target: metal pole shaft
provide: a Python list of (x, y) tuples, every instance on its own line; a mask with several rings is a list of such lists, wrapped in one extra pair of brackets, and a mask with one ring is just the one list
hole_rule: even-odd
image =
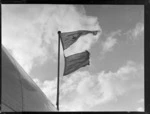
[(58, 71), (57, 84), (57, 101), (56, 103), (57, 107), (58, 112), (59, 110), (59, 76), (60, 62), (60, 33), (62, 32), (58, 31)]

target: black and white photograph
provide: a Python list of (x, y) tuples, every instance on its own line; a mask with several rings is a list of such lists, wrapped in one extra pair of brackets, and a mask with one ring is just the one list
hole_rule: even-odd
[(1, 38), (1, 69), (2, 73), (1, 78), (2, 82), (1, 91), (1, 111), (4, 112), (55, 112), (71, 111), (76, 112), (80, 111), (101, 112), (110, 111), (141, 112), (145, 112), (144, 89), (144, 5), (124, 5), (82, 4), (84, 5), (76, 4), (1, 4), (1, 29), (2, 33)]

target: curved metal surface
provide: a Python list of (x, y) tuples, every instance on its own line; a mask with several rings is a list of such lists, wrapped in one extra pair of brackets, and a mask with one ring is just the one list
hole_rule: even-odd
[(2, 112), (21, 111), (35, 111), (33, 112), (40, 111), (57, 111), (53, 104), (50, 102), (46, 96), (42, 91), (36, 84), (28, 75), (22, 68), (8, 52), (5, 47), (2, 46), (2, 86), (2, 98), (1, 96), (2, 105), (1, 110), (2, 108)]

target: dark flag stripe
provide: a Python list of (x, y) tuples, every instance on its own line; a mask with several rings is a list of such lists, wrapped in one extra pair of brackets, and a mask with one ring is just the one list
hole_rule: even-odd
[(77, 70), (82, 67), (87, 66), (85, 65), (89, 65), (89, 57), (90, 55), (88, 51), (84, 51), (86, 52), (79, 53), (66, 57), (65, 58), (65, 68), (63, 76), (64, 74), (64, 76), (69, 74)]
[(91, 33), (94, 35), (96, 35), (98, 31), (94, 31), (82, 30), (78, 30), (80, 31), (69, 32), (65, 32), (61, 33), (60, 37), (61, 37), (62, 44), (64, 51), (66, 49), (71, 45), (77, 41), (80, 36), (85, 35)]

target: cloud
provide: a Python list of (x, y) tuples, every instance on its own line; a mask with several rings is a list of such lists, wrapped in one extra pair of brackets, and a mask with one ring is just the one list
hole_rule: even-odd
[(109, 51), (112, 51), (113, 47), (117, 42), (117, 40), (111, 37), (108, 37), (104, 43), (103, 46), (103, 52), (105, 52), (105, 53)]
[(137, 103), (139, 103), (143, 105), (143, 106), (142, 106), (138, 108), (137, 107), (137, 111), (142, 112), (144, 112), (144, 107), (143, 109), (144, 106), (144, 98), (142, 98), (138, 100)]
[(142, 112), (144, 112), (144, 108), (143, 107), (139, 107), (138, 109), (137, 107), (137, 111)]
[(143, 35), (144, 31), (144, 24), (142, 23), (137, 23), (135, 27), (136, 28), (134, 28), (130, 30), (125, 33), (127, 36), (129, 38), (133, 40), (136, 40), (142, 37), (139, 36)]
[[(25, 70), (26, 72), (30, 73), (31, 70), (33, 66), (42, 64), (49, 58), (50, 58), (54, 61), (57, 55), (58, 39), (58, 33), (57, 35), (58, 30), (61, 30), (62, 32), (66, 32), (78, 30), (101, 30), (97, 17), (89, 16), (87, 16), (85, 10), (83, 6), (63, 5), (22, 5), (16, 4), (18, 5), (2, 5), (2, 43), (5, 47), (11, 51), (14, 57), (20, 64)], [(100, 34), (96, 35), (98, 36), (93, 37), (89, 35), (88, 34), (86, 38), (80, 39), (78, 46), (78, 48), (73, 48), (69, 51), (74, 52), (75, 52), (79, 51), (79, 48), (82, 47), (82, 50), (86, 49), (90, 49), (92, 44), (98, 40)], [(63, 51), (61, 46), (61, 55)]]
[(114, 47), (117, 43), (117, 39), (115, 37), (118, 35), (120, 35), (121, 30), (119, 30), (114, 32), (113, 32), (108, 35), (105, 41), (102, 42), (102, 49), (101, 54), (103, 54), (103, 55), (107, 52), (108, 52), (112, 51)]
[(144, 24), (142, 23), (137, 23), (135, 29), (134, 28), (132, 32), (133, 32), (132, 36), (133, 34), (134, 38), (138, 36), (139, 35), (141, 35), (144, 31)]
[[(131, 89), (136, 89), (136, 86), (132, 86), (133, 84), (138, 86), (139, 84), (140, 83), (137, 84), (130, 80), (137, 80), (141, 78), (143, 78), (144, 75), (142, 67), (132, 61), (128, 61), (125, 65), (120, 68), (115, 72), (111, 72), (111, 71), (108, 72), (102, 71), (96, 74), (92, 74), (87, 71), (78, 71), (72, 74), (68, 77), (61, 77), (60, 96), (60, 110), (63, 111), (89, 111), (93, 107), (99, 105), (105, 104), (109, 102), (113, 102), (117, 101), (118, 96), (122, 96), (126, 93)], [(56, 80), (52, 81), (46, 81), (42, 83), (37, 82), (37, 83), (48, 97), (50, 99), (52, 98), (53, 103), (55, 104), (56, 88)], [(143, 85), (144, 87), (144, 82)]]
[(142, 99), (138, 100), (138, 103), (144, 103), (144, 98), (140, 98)]

